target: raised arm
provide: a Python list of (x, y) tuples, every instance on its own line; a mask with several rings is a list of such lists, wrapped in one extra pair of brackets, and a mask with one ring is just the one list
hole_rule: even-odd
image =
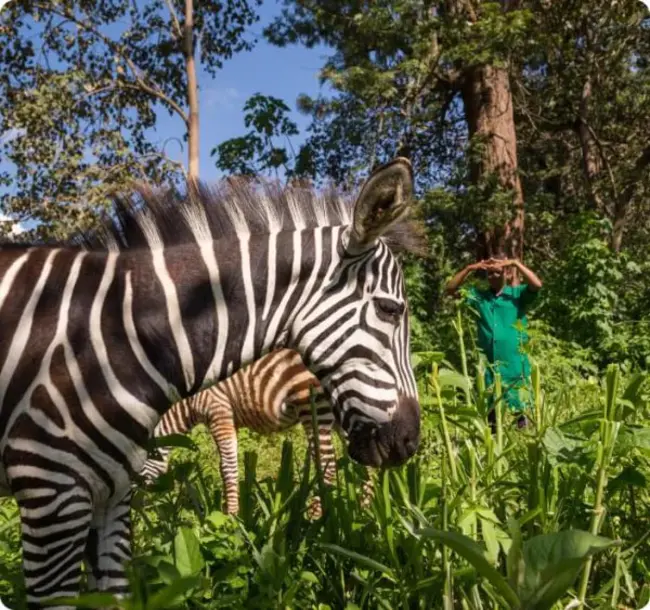
[(459, 287), (464, 282), (471, 272), (484, 269), (486, 268), (486, 263), (482, 261), (481, 262), (470, 264), (460, 271), (450, 280), (445, 289), (446, 293), (450, 296), (456, 295)]
[(543, 284), (540, 278), (530, 269), (517, 259), (510, 260), (511, 265), (517, 269), (522, 275), (526, 283), (531, 291), (535, 292), (541, 289)]

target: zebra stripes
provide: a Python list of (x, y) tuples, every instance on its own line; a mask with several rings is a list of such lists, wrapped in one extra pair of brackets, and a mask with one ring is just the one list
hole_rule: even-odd
[(14, 495), (20, 509), (28, 609), (41, 608), (47, 599), (78, 594), (83, 557), (88, 568), (90, 589), (123, 593), (128, 590), (123, 565), (130, 557), (130, 482), (146, 462), (148, 441), (174, 395), (191, 396), (205, 384), (219, 382), (270, 350), (280, 347), (295, 349), (320, 383), (347, 438), (349, 456), (363, 464), (391, 466), (402, 463), (416, 451), (419, 441), (419, 408), (414, 377), (409, 362), (408, 317), (402, 272), (395, 256), (398, 249), (419, 250), (419, 239), (407, 217), (412, 179), (409, 162), (399, 159), (372, 173), (351, 208), (332, 191), (321, 195), (307, 189), (283, 189), (259, 182), (210, 188), (192, 183), (185, 194), (139, 188), (131, 198), (117, 199), (112, 216), (95, 233), (77, 236), (65, 244), (16, 244), (0, 247), (0, 473), (0, 492)]
[[(163, 416), (154, 433), (158, 437), (189, 432), (196, 425), (203, 424), (208, 428), (220, 455), (220, 469), (225, 497), (226, 512), (233, 515), (239, 513), (239, 485), (237, 429), (247, 428), (261, 434), (280, 432), (300, 423), (310, 443), (313, 458), (316, 459), (313, 432), (310, 386), (314, 388), (321, 471), (325, 485), (333, 485), (336, 473), (336, 459), (332, 438), (332, 429), (335, 424), (333, 412), (317, 380), (306, 368), (297, 352), (280, 348), (268, 354), (216, 385), (177, 403)], [(152, 482), (167, 470), (170, 449), (161, 446), (158, 450), (162, 459), (149, 458), (141, 473), (146, 482)], [(321, 514), (320, 500), (315, 497), (309, 507), (310, 516), (316, 517)], [(364, 504), (372, 487), (370, 479), (364, 488)]]

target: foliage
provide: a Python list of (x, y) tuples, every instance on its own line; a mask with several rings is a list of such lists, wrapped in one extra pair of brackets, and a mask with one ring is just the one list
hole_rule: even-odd
[[(217, 157), (216, 165), (219, 169), (233, 174), (248, 175), (262, 175), (269, 171), (275, 171), (277, 177), (277, 170), (282, 167), (288, 174), (292, 173), (293, 165), (289, 165), (290, 155), (286, 147), (276, 145), (275, 140), (282, 137), (290, 144), (289, 138), (298, 134), (298, 127), (288, 116), (290, 109), (282, 100), (271, 96), (265, 96), (258, 93), (247, 100), (244, 106), (244, 125), (251, 130), (243, 136), (225, 141), (213, 149), (211, 154)], [(305, 173), (299, 167), (297, 173)]]
[[(0, 183), (8, 187), (0, 199), (4, 212), (20, 220), (38, 221), (41, 235), (61, 237), (73, 229), (92, 223), (98, 210), (107, 203), (108, 195), (136, 177), (159, 181), (176, 177), (184, 168), (167, 157), (164, 149), (151, 139), (158, 111), (163, 109), (179, 118), (189, 131), (190, 119), (186, 101), (189, 84), (184, 47), (184, 0), (150, 0), (142, 4), (125, 0), (73, 2), (69, 0), (12, 0), (0, 14), (1, 47), (0, 52), (0, 96), (4, 101), (0, 120), (0, 134), (11, 133), (14, 137), (0, 139), (0, 154), (9, 167), (0, 178)], [(246, 29), (257, 20), (255, 9), (260, 0), (212, 0), (195, 3), (193, 36), (200, 62), (211, 77), (232, 54), (252, 48)]]
[(589, 350), (601, 367), (610, 362), (618, 362), (627, 366), (647, 368), (650, 359), (650, 345), (648, 332), (647, 285), (646, 277), (648, 268), (645, 262), (638, 264), (627, 250), (617, 255), (609, 246), (610, 222), (591, 213), (585, 213), (572, 218), (567, 227), (574, 239), (564, 252), (564, 256), (547, 274), (539, 313), (559, 337), (572, 341)]
[[(649, 118), (650, 75), (648, 68), (650, 41), (648, 14), (642, 3), (631, 1), (613, 3), (598, 0), (588, 3), (565, 3), (551, 7), (548, 3), (538, 3), (533, 14), (530, 53), (519, 58), (514, 86), (522, 167), (530, 212), (536, 220), (540, 215), (556, 209), (556, 222), (563, 222), (567, 215), (590, 209), (610, 222), (610, 240), (617, 231), (624, 232), (627, 243), (647, 235), (646, 206), (650, 161), (650, 154), (642, 127)], [(540, 227), (530, 225), (542, 245), (553, 239), (544, 222)], [(555, 224), (553, 234), (560, 238), (571, 238)]]

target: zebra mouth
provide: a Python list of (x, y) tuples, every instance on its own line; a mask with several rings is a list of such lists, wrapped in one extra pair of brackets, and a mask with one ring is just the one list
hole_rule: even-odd
[(350, 431), (348, 437), (348, 454), (354, 460), (363, 465), (373, 467), (396, 467), (402, 465), (415, 454), (419, 446), (420, 436), (420, 412), (418, 403), (415, 399), (401, 396), (395, 414), (389, 422), (379, 425), (367, 424)]

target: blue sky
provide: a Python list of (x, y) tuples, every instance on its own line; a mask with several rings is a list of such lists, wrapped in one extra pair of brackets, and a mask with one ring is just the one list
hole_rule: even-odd
[[(292, 110), (291, 118), (296, 122), (301, 132), (300, 136), (293, 138), (292, 143), (296, 150), (304, 138), (309, 119), (295, 111), (297, 97), (302, 93), (315, 96), (322, 90), (317, 78), (329, 51), (325, 46), (309, 49), (296, 45), (285, 48), (278, 48), (267, 43), (262, 36), (263, 28), (282, 10), (278, 0), (265, 0), (259, 10), (260, 20), (249, 29), (249, 38), (257, 38), (258, 42), (252, 51), (240, 53), (225, 63), (223, 68), (214, 79), (200, 68), (199, 73), (200, 137), (201, 159), (200, 170), (201, 178), (208, 181), (218, 179), (220, 175), (210, 154), (213, 147), (226, 139), (243, 135), (246, 131), (243, 120), (242, 108), (248, 98), (257, 92), (283, 99)], [(164, 149), (168, 156), (187, 165), (187, 152), (186, 143), (180, 144), (186, 129), (178, 117), (172, 116), (161, 106), (157, 106), (158, 124), (150, 134), (151, 141)], [(38, 25), (32, 35), (38, 35)], [(5, 133), (0, 138), (10, 135)]]
[[(200, 93), (200, 135), (201, 158), (200, 173), (202, 179), (211, 180), (218, 178), (219, 173), (210, 154), (211, 148), (224, 140), (245, 134), (242, 109), (246, 100), (256, 92), (282, 98), (292, 110), (292, 117), (301, 130), (301, 136), (291, 140), (296, 149), (304, 137), (304, 129), (309, 125), (309, 119), (295, 111), (297, 96), (302, 93), (316, 96), (321, 89), (318, 80), (318, 73), (324, 62), (329, 50), (325, 47), (309, 49), (297, 45), (280, 49), (265, 42), (262, 36), (262, 30), (280, 11), (280, 4), (274, 0), (264, 0), (260, 13), (260, 22), (251, 27), (251, 33), (257, 35), (258, 43), (252, 51), (240, 53), (227, 62), (214, 80), (205, 72), (199, 73)], [(160, 114), (156, 132), (152, 134), (152, 141), (162, 144), (169, 137), (181, 137), (185, 130), (180, 121), (163, 110)], [(172, 158), (186, 163), (187, 150), (181, 151), (178, 143), (170, 141), (165, 145), (165, 152)]]

